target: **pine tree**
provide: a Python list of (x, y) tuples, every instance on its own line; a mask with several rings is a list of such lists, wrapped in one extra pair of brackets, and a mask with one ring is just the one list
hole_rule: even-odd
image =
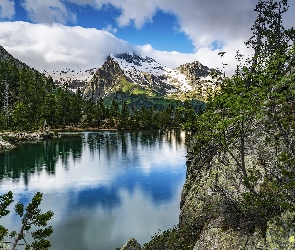
[(59, 113), (58, 102), (55, 94), (47, 94), (44, 99), (44, 102), (41, 108), (42, 113), (41, 116), (47, 123), (50, 127), (58, 127), (59, 122), (60, 118)]
[[(294, 112), (295, 102), (295, 77), (294, 73), (287, 74), (286, 70), (294, 53), (294, 29), (286, 30), (282, 25), (282, 16), (288, 9), (288, 1), (278, 1), (267, 0), (259, 1), (256, 9), (258, 16), (253, 29), (254, 35), (248, 42), (255, 52), (250, 65), (242, 67), (241, 71), (231, 78), (225, 78), (220, 87), (209, 100), (205, 111), (190, 124), (186, 124), (194, 131), (194, 142), (193, 148), (195, 164), (209, 173), (215, 173), (215, 178), (211, 187), (214, 193), (219, 196), (225, 218), (224, 225), (234, 230), (243, 230), (250, 234), (259, 231), (265, 237), (268, 223), (274, 221), (278, 227), (282, 225), (280, 217), (290, 212), (294, 219), (295, 207), (295, 185), (294, 181), (295, 171), (295, 138), (294, 134), (295, 126)], [(200, 173), (201, 169), (196, 169), (195, 173)]]
[(9, 108), (9, 85), (7, 81), (8, 80), (4, 80), (3, 82), (5, 87), (4, 91), (3, 100), (3, 109), (5, 116), (5, 118), (6, 122), (5, 127), (8, 128), (10, 115)]
[[(6, 236), (15, 240), (11, 242), (12, 246), (12, 250), (16, 249), (22, 239), (24, 242), (26, 250), (33, 249), (33, 250), (48, 249), (51, 245), (50, 241), (45, 238), (49, 237), (53, 233), (53, 229), (51, 226), (47, 227), (47, 223), (53, 217), (53, 212), (49, 211), (42, 213), (39, 207), (42, 200), (42, 193), (37, 192), (34, 196), (29, 204), (25, 208), (23, 203), (18, 202), (15, 206), (15, 212), (20, 216), (22, 225), (19, 232), (14, 231), (9, 234), (8, 229), (0, 225), (0, 244)], [(10, 211), (6, 208), (13, 202), (13, 195), (11, 191), (1, 196), (0, 197), (0, 218), (7, 215)], [(33, 238), (33, 242), (30, 243), (26, 241), (26, 231), (30, 230), (33, 226), (39, 228), (32, 232), (31, 234)]]
[(285, 73), (289, 65), (289, 62), (293, 59), (293, 55), (290, 51), (294, 45), (295, 37), (295, 33), (294, 28), (287, 29), (282, 25), (283, 14), (287, 12), (289, 8), (288, 1), (286, 0), (260, 0), (256, 6), (255, 10), (257, 13), (257, 18), (252, 29), (253, 35), (245, 44), (254, 50), (254, 55), (251, 60), (251, 67), (250, 69), (251, 73), (263, 73), (271, 74), (271, 77), (277, 77), (280, 75)]

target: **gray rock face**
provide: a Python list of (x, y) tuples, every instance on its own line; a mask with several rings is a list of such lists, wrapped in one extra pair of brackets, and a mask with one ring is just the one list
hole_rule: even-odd
[(121, 54), (111, 54), (101, 68), (98, 69), (91, 80), (86, 85), (83, 89), (82, 92), (86, 97), (95, 101), (106, 96), (108, 94), (116, 91), (116, 86), (121, 83), (127, 84), (134, 84), (145, 90), (149, 93), (152, 91), (163, 96), (171, 94), (183, 94), (184, 92), (195, 91), (201, 87), (209, 87), (213, 84), (207, 84), (210, 77), (209, 74), (212, 70), (198, 62), (195, 62), (182, 65), (176, 69), (171, 69), (157, 62), (153, 59), (148, 57), (143, 57), (139, 55), (131, 53), (123, 53)]
[[(202, 230), (201, 230), (196, 241), (194, 249), (202, 250), (213, 249), (222, 249), (226, 250), (237, 249), (262, 249), (263, 244), (264, 240), (262, 236), (261, 228), (255, 226), (254, 222), (245, 217), (241, 216), (237, 203), (244, 191), (243, 184), (234, 164), (227, 155), (223, 155), (228, 164), (225, 166), (218, 160), (218, 148), (209, 143), (206, 149), (204, 147), (204, 152), (194, 152), (194, 145), (195, 141), (192, 139), (188, 148), (188, 164), (186, 181), (182, 191), (180, 220), (180, 224), (184, 225), (189, 224), (194, 217)], [(255, 157), (248, 157), (246, 163), (250, 166), (255, 163)], [(230, 203), (224, 197), (223, 190), (230, 198)], [(253, 231), (249, 232), (249, 228), (253, 228)], [(219, 170), (222, 165), (222, 172)]]
[(123, 76), (123, 72), (118, 63), (114, 61), (109, 57), (106, 62), (102, 65), (102, 67), (98, 69), (91, 80), (82, 90), (83, 95), (87, 98), (96, 101), (99, 99), (104, 97), (112, 88), (118, 82), (120, 77)]
[(140, 244), (133, 238), (132, 238), (128, 240), (128, 242), (121, 247), (120, 250), (140, 250), (142, 249)]
[(210, 69), (206, 66), (202, 65), (200, 62), (196, 61), (195, 61), (191, 63), (187, 63), (179, 66), (177, 69), (178, 70), (183, 74), (193, 81), (196, 80), (201, 77), (207, 77), (210, 72)]

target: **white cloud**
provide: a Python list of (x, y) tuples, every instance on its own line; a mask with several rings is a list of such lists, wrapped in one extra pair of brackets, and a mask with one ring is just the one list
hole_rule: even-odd
[(55, 22), (61, 23), (66, 24), (64, 23), (70, 22), (74, 23), (76, 20), (76, 15), (68, 10), (62, 2), (61, 0), (52, 0), (48, 1), (40, 0), (25, 0), (23, 4), (22, 4), (25, 9), (27, 12), (30, 19), (35, 22), (45, 23), (49, 23), (51, 24)]
[[(168, 51), (162, 51), (156, 50), (149, 44), (142, 46), (137, 46), (136, 49), (137, 52), (142, 55), (151, 57), (160, 63), (166, 66), (171, 68), (175, 68), (181, 65), (189, 62), (198, 61), (210, 68), (218, 68), (224, 71), (228, 75), (232, 75), (236, 68), (237, 62), (235, 58), (236, 52), (238, 49), (242, 55), (249, 55), (249, 52), (243, 44), (244, 41), (238, 40), (228, 45), (224, 46), (223, 50), (219, 49), (213, 50), (209, 47), (203, 47), (198, 50), (194, 53), (190, 53), (186, 54), (175, 51), (170, 52)], [(226, 51), (225, 57), (221, 58), (217, 53), (221, 51)], [(223, 69), (223, 63), (229, 64)]]
[(117, 38), (109, 32), (99, 30), (80, 27), (71, 27), (60, 24), (47, 25), (43, 24), (34, 24), (23, 22), (0, 22), (0, 44), (10, 53), (15, 57), (26, 63), (30, 66), (36, 68), (41, 71), (45, 69), (48, 71), (55, 69), (63, 69), (67, 67), (74, 69), (78, 68), (87, 69), (99, 66), (103, 63), (107, 56), (111, 53), (119, 53), (132, 50), (132, 47), (126, 42)]
[[(95, 29), (84, 28), (79, 26), (71, 27), (60, 24), (47, 25), (43, 24), (34, 24), (23, 22), (0, 22), (0, 44), (10, 53), (17, 58), (42, 72), (44, 70), (51, 71), (55, 69), (61, 70), (66, 68), (77, 69), (87, 69), (101, 66), (110, 53), (119, 53), (129, 51), (135, 51), (145, 56), (151, 57), (167, 67), (174, 68), (182, 64), (196, 60), (210, 67), (221, 67), (221, 60), (218, 55), (218, 50), (213, 51), (209, 48), (205, 47), (198, 50), (197, 52), (189, 54), (180, 53), (175, 51), (169, 52), (156, 50), (149, 44), (142, 46), (133, 46), (124, 41), (117, 38), (109, 32)], [(235, 54), (235, 50), (229, 47), (225, 47), (228, 57), (233, 59)], [(236, 48), (243, 42), (237, 42), (233, 47)]]
[[(243, 53), (248, 54), (243, 43), (249, 38), (251, 33), (250, 29), (255, 17), (254, 7), (257, 0), (242, 1), (230, 0), (219, 1), (213, 0), (204, 1), (200, 0), (191, 1), (191, 0), (182, 1), (160, 0), (153, 0), (149, 1), (143, 0), (89, 0), (85, 1), (79, 0), (66, 0), (69, 2), (79, 5), (89, 5), (98, 9), (102, 9), (107, 6), (111, 5), (121, 11), (115, 18), (119, 27), (134, 25), (138, 30), (147, 22), (152, 22), (156, 12), (160, 10), (175, 15), (179, 24), (179, 32), (184, 32), (192, 42), (195, 47), (194, 53), (186, 54), (176, 52), (156, 51), (149, 45), (136, 48), (142, 53), (152, 57), (161, 63), (171, 67), (176, 67), (184, 63), (196, 60), (210, 67), (221, 67), (221, 60), (217, 54), (221, 50), (228, 52), (224, 59), (229, 66), (226, 72), (233, 73), (236, 63), (234, 59), (235, 53), (238, 50)], [(103, 29), (109, 32), (116, 33), (117, 29), (109, 25)], [(217, 42), (219, 45), (218, 49), (212, 48), (212, 44)]]
[(98, 9), (101, 9), (106, 6), (111, 5), (121, 11), (120, 15), (116, 18), (117, 24), (121, 27), (132, 25), (139, 29), (147, 22), (151, 22), (153, 16), (157, 10), (158, 7), (157, 0), (148, 0), (150, 1), (142, 0), (85, 0), (87, 1), (79, 0), (66, 0), (69, 2), (74, 3), (80, 5), (89, 5), (94, 7)]
[(121, 9), (122, 13), (121, 14), (117, 19), (118, 24), (123, 27), (129, 25), (132, 20), (135, 26), (135, 27), (139, 29), (140, 28), (147, 22), (151, 22), (152, 18), (155, 13), (157, 6), (155, 1), (149, 1), (127, 0), (123, 1), (118, 0), (112, 1), (112, 3), (115, 7)]
[(113, 27), (111, 26), (113, 25), (107, 25), (107, 26), (103, 28), (103, 30), (111, 33), (117, 33), (118, 29)]
[[(50, 1), (36, 0), (25, 0), (24, 5), (33, 21), (51, 23), (55, 21), (65, 23), (68, 21), (75, 22), (76, 15), (67, 10), (63, 2), (68, 2), (82, 6), (88, 5), (98, 9), (102, 9), (107, 6), (111, 5), (119, 10), (120, 14), (114, 17), (119, 27), (133, 25), (139, 29), (147, 22), (152, 22), (155, 14), (160, 10), (175, 15), (179, 23), (179, 31), (185, 33), (195, 46), (195, 50), (205, 47), (210, 47), (213, 42), (218, 41), (222, 44), (229, 44), (238, 40), (246, 41), (251, 34), (251, 27), (255, 19), (256, 14), (253, 10), (258, 0), (237, 1), (235, 0), (225, 0), (221, 1), (217, 0), (186, 0), (182, 1), (174, 0), (95, 0), (54, 0)], [(293, 24), (295, 19), (292, 13), (295, 7), (291, 6), (286, 19), (287, 23)], [(107, 30), (115, 33), (114, 30)]]
[(14, 16), (15, 12), (14, 4), (15, 6), (15, 4), (13, 0), (1, 0), (0, 3), (0, 18), (6, 18), (10, 19)]
[(221, 1), (211, 0), (205, 1), (201, 0), (187, 1), (179, 1), (157, 0), (160, 9), (175, 14), (178, 19), (181, 31), (185, 33), (190, 38), (197, 49), (201, 47), (210, 46), (214, 41), (218, 40), (225, 44), (232, 40), (241, 39), (239, 38), (247, 39), (249, 35), (251, 26), (255, 18), (255, 14), (254, 10), (256, 0), (241, 1), (231, 0), (225, 0)]
[[(196, 60), (209, 67), (222, 67), (221, 61), (230, 64), (225, 70), (228, 75), (234, 72), (237, 63), (234, 58), (237, 50), (247, 57), (249, 53), (243, 43), (251, 36), (251, 27), (256, 15), (253, 10), (257, 0), (240, 1), (232, 0), (219, 1), (215, 0), (202, 1), (198, 0), (193, 1), (189, 0), (182, 1), (170, 0), (153, 0), (149, 1), (135, 0), (56, 0), (49, 1), (33, 0), (25, 0), (24, 5), (33, 20), (46, 22), (52, 25), (26, 23), (22, 22), (0, 22), (0, 44), (6, 48), (13, 55), (31, 66), (43, 71), (43, 69), (50, 70), (54, 68), (60, 69), (65, 67), (74, 68), (89, 68), (98, 67), (102, 64), (109, 53), (117, 53), (134, 50), (144, 55), (152, 57), (161, 63), (169, 67), (174, 68), (184, 63)], [(195, 47), (195, 52), (185, 54), (174, 51), (157, 51), (149, 44), (142, 46), (133, 46), (109, 33), (116, 33), (117, 29), (110, 25), (106, 26), (103, 30), (89, 29), (81, 27), (68, 27), (61, 24), (51, 24), (55, 22), (65, 23), (74, 19), (75, 15), (65, 7), (65, 1), (82, 6), (89, 5), (95, 8), (102, 9), (110, 5), (122, 11), (119, 15), (114, 17), (118, 22), (118, 26), (133, 25), (139, 28), (147, 22), (151, 22), (155, 13), (159, 10), (175, 15), (179, 23), (179, 32), (184, 32), (191, 40)], [(291, 6), (284, 20), (287, 27), (291, 27), (295, 20), (293, 13), (295, 6)], [(217, 53), (222, 50), (227, 52), (225, 57), (221, 60)], [(213, 48), (211, 44), (218, 44), (217, 48)]]
[(182, 1), (174, 0), (152, 0), (148, 1), (144, 0), (89, 0), (85, 1), (77, 0), (66, 0), (79, 5), (90, 5), (101, 10), (104, 6), (111, 5), (122, 12), (116, 18), (117, 24), (121, 27), (132, 25), (139, 29), (147, 22), (152, 22), (155, 14), (160, 10), (175, 15), (179, 23), (180, 32), (183, 32), (190, 38), (197, 49), (205, 46), (209, 46), (216, 40), (221, 41), (223, 44), (241, 37), (245, 40), (249, 37), (251, 25), (255, 19), (255, 13), (253, 10), (257, 0), (240, 1), (232, 0), (210, 0), (206, 1), (202, 0), (186, 0)]

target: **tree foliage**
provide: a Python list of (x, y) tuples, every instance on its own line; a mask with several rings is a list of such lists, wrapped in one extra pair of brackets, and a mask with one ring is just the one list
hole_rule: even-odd
[(236, 74), (230, 78), (226, 78), (221, 84), (218, 92), (208, 101), (206, 111), (198, 117), (195, 124), (191, 125), (195, 132), (194, 139), (194, 150), (196, 157), (204, 158), (203, 167), (216, 172), (215, 183), (211, 190), (222, 197), (224, 206), (231, 214), (227, 216), (224, 225), (239, 230), (243, 229), (251, 233), (256, 228), (260, 228), (262, 234), (266, 234), (268, 222), (288, 212), (295, 213), (295, 184), (294, 180), (295, 172), (295, 119), (294, 115), (295, 101), (295, 75), (292, 71), (295, 33), (293, 29), (285, 29), (282, 25), (282, 16), (288, 9), (288, 1), (265, 0), (258, 2), (255, 11), (259, 14), (253, 28), (253, 36), (246, 44), (254, 49), (254, 55), (249, 66), (238, 67)]
[[(53, 213), (52, 211), (48, 211), (43, 214), (39, 206), (42, 200), (42, 193), (37, 192), (34, 196), (29, 204), (25, 207), (23, 203), (18, 202), (15, 206), (15, 211), (17, 215), (21, 217), (21, 227), (19, 232), (13, 231), (9, 234), (8, 229), (1, 225), (0, 228), (0, 243), (7, 237), (11, 238), (12, 249), (16, 249), (20, 242), (20, 241), (24, 241), (25, 247), (26, 250), (31, 249), (39, 250), (42, 249), (48, 249), (51, 245), (50, 241), (45, 238), (49, 237), (53, 233), (53, 229), (51, 226), (47, 226), (48, 221), (52, 219)], [(10, 212), (7, 208), (13, 201), (13, 195), (11, 191), (8, 192), (0, 197), (0, 218), (6, 215)], [(26, 233), (33, 228), (36, 230), (30, 233), (34, 241), (30, 242), (26, 241)]]
[[(118, 101), (115, 97), (109, 102), (101, 99), (96, 102), (84, 98), (80, 90), (75, 93), (71, 92), (67, 87), (67, 85), (63, 88), (56, 86), (53, 82), (52, 78), (48, 78), (36, 71), (27, 67), (18, 68), (13, 61), (0, 61), (0, 70), (0, 101), (3, 105), (0, 108), (0, 130), (34, 130), (42, 128), (45, 121), (52, 128), (63, 128), (69, 126), (75, 127), (92, 128), (131, 129), (149, 129), (182, 126), (186, 119), (194, 119), (196, 113), (202, 109), (202, 103), (194, 101), (200, 105), (192, 107), (193, 101), (188, 101), (183, 103), (178, 101), (165, 101), (170, 105), (164, 104), (162, 105), (158, 104), (152, 105), (146, 102), (146, 98), (139, 94), (137, 95), (133, 94), (132, 98), (139, 99), (138, 103), (134, 104), (129, 100), (124, 100)], [(186, 110), (187, 106), (191, 111)], [(190, 112), (190, 118), (187, 117)], [(159, 102), (164, 101), (159, 99)]]
[[(238, 66), (235, 75), (220, 82), (216, 92), (208, 97), (205, 111), (198, 115), (196, 119), (188, 123), (186, 127), (192, 131), (189, 160), (191, 161), (187, 176), (189, 176), (184, 188), (187, 192), (191, 192), (188, 199), (192, 199), (188, 213), (201, 210), (203, 214), (192, 225), (200, 230), (192, 230), (193, 240), (192, 247), (208, 223), (220, 215), (222, 219), (218, 225), (224, 233), (229, 232), (239, 232), (238, 235), (260, 235), (262, 239), (262, 245), (249, 246), (250, 242), (246, 245), (244, 249), (295, 249), (295, 243), (295, 145), (295, 101), (294, 44), (295, 32), (293, 28), (285, 29), (282, 24), (283, 14), (288, 11), (288, 0), (260, 0), (256, 6), (257, 18), (252, 30), (254, 34), (245, 45), (253, 49), (253, 56), (248, 59), (247, 64)], [(190, 223), (181, 223), (176, 230), (170, 230), (154, 237), (148, 245), (157, 249), (171, 249), (173, 244), (179, 242), (181, 237), (188, 246), (191, 242), (192, 238), (184, 239), (190, 233), (178, 235), (182, 229), (186, 231)], [(199, 200), (204, 207), (195, 205)], [(197, 185), (199, 193), (195, 191)], [(192, 197), (199, 197), (195, 201)], [(202, 190), (202, 187), (211, 190)], [(170, 242), (168, 248), (166, 242)], [(187, 218), (182, 216), (183, 221)], [(224, 246), (219, 245), (220, 249)]]

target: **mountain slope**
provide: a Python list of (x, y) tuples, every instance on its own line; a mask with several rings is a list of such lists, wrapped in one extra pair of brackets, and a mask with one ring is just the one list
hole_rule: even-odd
[(143, 57), (142, 56), (128, 52), (130, 53), (115, 54), (111, 54), (101, 68), (98, 69), (91, 80), (86, 85), (82, 91), (86, 97), (95, 100), (106, 97), (112, 93), (119, 91), (127, 92), (130, 94), (145, 94), (148, 96), (158, 96), (167, 98), (180, 96), (184, 94), (184, 93), (195, 92), (200, 88), (206, 87), (214, 88), (210, 74), (214, 70), (204, 66), (198, 62), (189, 63), (182, 65), (175, 69), (171, 69), (157, 62), (153, 59), (149, 57)]
[(30, 68), (29, 66), (19, 60), (15, 58), (9, 53), (0, 45), (0, 62), (6, 62), (10, 61), (19, 69), (26, 67), (24, 68)]

